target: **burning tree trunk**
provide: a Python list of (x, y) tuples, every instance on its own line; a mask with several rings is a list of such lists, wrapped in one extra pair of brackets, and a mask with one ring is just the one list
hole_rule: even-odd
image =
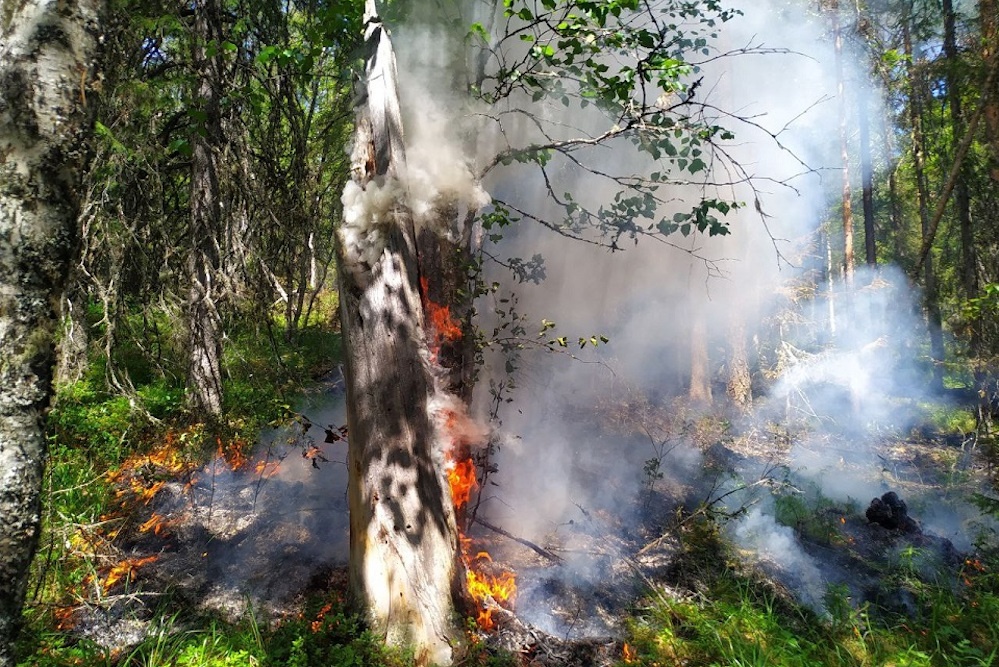
[[(374, 630), (390, 643), (414, 646), (419, 664), (449, 664), (461, 633), (455, 623), (455, 608), (463, 605), (466, 594), (452, 499), (443, 468), (448, 441), (445, 405), (451, 400), (439, 378), (438, 351), (430, 347), (449, 338), (450, 319), (432, 323), (424, 314), (431, 282), (427, 277), (421, 281), (418, 248), (436, 247), (442, 252), (434, 263), (442, 268), (453, 266), (445, 243), (435, 246), (431, 229), (421, 229), (419, 243), (407, 186), (407, 168), (396, 81), (395, 59), (388, 33), (375, 13), (373, 0), (368, 0), (365, 12), (366, 70), (362, 79), (352, 152), (353, 176), (343, 192), (344, 220), (338, 232), (339, 272), (347, 381), (349, 441), (350, 577), (353, 599)], [(446, 297), (457, 281), (437, 275), (433, 288)]]
[(86, 110), (100, 1), (96, 0), (49, 2), (0, 0), (0, 255), (0, 667), (14, 665), (13, 645), (25, 591), (28, 567), (36, 544), (39, 526), (39, 501), (45, 448), (41, 417), (50, 399), (53, 358), (53, 336), (58, 320), (59, 300), (74, 249), (81, 180), (88, 155), (84, 144), (93, 120)]

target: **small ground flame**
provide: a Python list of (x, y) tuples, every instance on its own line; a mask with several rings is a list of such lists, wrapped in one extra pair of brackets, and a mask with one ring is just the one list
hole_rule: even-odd
[[(487, 551), (474, 551), (471, 539), (459, 533), (459, 544), (462, 560), (466, 568), (467, 588), (478, 609), (477, 624), (483, 630), (491, 630), (495, 627), (490, 603), (505, 606), (511, 604), (516, 591), (515, 575), (511, 572), (501, 569), (498, 574), (492, 574), (486, 569), (493, 561)], [(469, 456), (458, 460), (449, 459), (445, 469), (456, 513), (468, 504), (474, 491), (479, 487), (473, 459)], [(444, 421), (447, 434), (454, 434), (461, 430), (457, 426), (461, 420), (451, 411), (447, 411)], [(468, 445), (457, 441), (462, 439), (454, 435), (449, 452), (449, 458), (459, 451), (467, 453)]]
[(138, 569), (157, 560), (159, 556), (153, 555), (152, 556), (131, 558), (123, 560), (110, 568), (101, 584), (103, 591), (107, 592), (118, 582), (123, 579), (129, 580), (133, 579)]
[(179, 521), (176, 519), (169, 519), (157, 513), (153, 513), (148, 520), (139, 526), (139, 531), (144, 533), (152, 531), (155, 536), (166, 536), (170, 528)]
[(631, 664), (635, 663), (637, 658), (637, 654), (635, 650), (626, 642), (624, 642), (622, 650), (622, 660), (627, 664)]

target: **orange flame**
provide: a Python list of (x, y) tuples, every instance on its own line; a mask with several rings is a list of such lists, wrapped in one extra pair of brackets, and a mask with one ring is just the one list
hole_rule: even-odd
[(635, 662), (637, 657), (637, 652), (626, 642), (624, 642), (622, 650), (622, 658), (624, 662), (630, 664)]
[(429, 286), (428, 280), (425, 276), (420, 278), (422, 299), (429, 326), (434, 335), (434, 342), (433, 347), (438, 348), (444, 341), (451, 342), (461, 339), (462, 333), (460, 325), (451, 315), (449, 306), (436, 304), (428, 298)]
[(175, 435), (172, 431), (166, 434), (162, 443), (149, 453), (135, 454), (127, 458), (117, 470), (108, 471), (104, 476), (109, 482), (119, 487), (115, 495), (124, 502), (131, 498), (147, 504), (166, 484), (165, 479), (174, 477), (194, 467), (193, 463), (186, 461), (177, 447)]
[(276, 474), (278, 471), (280, 465), (280, 461), (274, 461), (260, 460), (255, 464), (254, 469), (255, 474), (261, 477), (268, 478)]
[(310, 624), (310, 628), (313, 633), (317, 633), (322, 629), (323, 620), (326, 615), (332, 608), (332, 603), (326, 603), (319, 611), (315, 619)]
[(474, 462), (470, 458), (454, 463), (447, 471), (447, 476), (455, 509), (460, 509), (469, 501), (471, 494), (477, 486), (476, 472)]
[[(506, 570), (494, 575), (484, 572), (481, 563), (492, 563), (492, 557), (485, 551), (479, 551), (472, 557), (472, 540), (464, 535), (459, 535), (459, 542), (462, 559), (466, 567), (466, 581), (469, 594), (479, 610), (476, 622), (481, 629), (488, 631), (495, 628), (495, 622), (492, 617), (492, 604), (510, 603), (516, 592), (515, 574)], [(460, 461), (452, 463), (446, 472), (455, 508), (459, 509), (469, 501), (471, 494), (477, 486), (475, 465), (471, 457)]]
[(76, 608), (71, 606), (67, 606), (63, 607), (58, 607), (53, 610), (53, 616), (56, 623), (56, 629), (64, 631), (72, 629), (76, 623), (74, 616)]
[(217, 457), (225, 462), (233, 471), (237, 471), (246, 467), (249, 462), (249, 458), (244, 450), (246, 445), (245, 441), (241, 439), (234, 439), (224, 446), (220, 438), (217, 438)]
[(166, 534), (168, 529), (176, 523), (176, 520), (170, 520), (157, 513), (153, 513), (148, 520), (138, 527), (140, 532), (148, 532), (152, 530), (155, 536), (159, 536), (162, 534)]
[(124, 578), (131, 579), (135, 574), (139, 568), (144, 566), (157, 560), (158, 556), (153, 555), (145, 557), (127, 559), (113, 566), (108, 572), (102, 584), (103, 591), (107, 591), (116, 583)]

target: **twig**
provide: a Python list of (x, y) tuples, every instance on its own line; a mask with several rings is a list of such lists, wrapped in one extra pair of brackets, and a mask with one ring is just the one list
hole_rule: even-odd
[(540, 555), (555, 563), (560, 564), (564, 562), (564, 559), (557, 555), (528, 540), (516, 536), (499, 527), (493, 525), (479, 517), (475, 517), (474, 522), (479, 524), (492, 531), (509, 538), (531, 549)]

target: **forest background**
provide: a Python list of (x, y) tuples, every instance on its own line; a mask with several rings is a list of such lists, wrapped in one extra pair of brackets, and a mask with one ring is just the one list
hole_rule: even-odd
[[(352, 172), (347, 147), (354, 129), (355, 85), (363, 34), (361, 3), (208, 3), (201, 7), (113, 2), (104, 20), (102, 77), (82, 83), (81, 96), (97, 99), (94, 154), (80, 194), (79, 246), (62, 300), (54, 403), (47, 422), (48, 453), (42, 550), (35, 560), (21, 658), (29, 664), (94, 659), (101, 650), (58, 631), (59, 615), (109, 572), (114, 534), (100, 532), (116, 491), (107, 473), (166, 439), (184, 442), (184, 456), (193, 460), (237, 449), (268, 423), (295, 418), (294, 395), (341, 364), (334, 228), (344, 216), (341, 195)], [(788, 370), (784, 333), (809, 313), (808, 352), (818, 352), (848, 326), (823, 295), (876, 283), (878, 274), (857, 272), (857, 265), (896, 266), (920, 292), (916, 335), (906, 352), (919, 361), (910, 380), (947, 404), (938, 428), (980, 438), (982, 452), (992, 455), (999, 349), (999, 225), (995, 224), (999, 175), (999, 14), (994, 3), (892, 2), (845, 5), (788, 3), (786, 11), (819, 26), (833, 55), (835, 97), (817, 103), (837, 106), (837, 127), (826, 134), (839, 151), (840, 164), (821, 167), (825, 206), (806, 237), (793, 239), (793, 254), (775, 238), (772, 262), (789, 266), (781, 307), (757, 313), (760, 323), (692, 316), (667, 347), (669, 376), (653, 401), (684, 400), (700, 414), (744, 414)], [(519, 315), (510, 289), (528, 290), (547, 271), (541, 255), (498, 254), (511, 219), (530, 225), (530, 212), (512, 210), (496, 197), (474, 265), (481, 320), (493, 323), (476, 338), (476, 355), (499, 349), (510, 372), (521, 370), (524, 346), (559, 353), (573, 347), (602, 347), (601, 332), (554, 329), (546, 311)], [(355, 651), (382, 655), (371, 636), (314, 635), (306, 624), (272, 634), (247, 628), (164, 634), (177, 655), (203, 644), (206, 664), (226, 664), (235, 650), (276, 661), (294, 651), (315, 661), (355, 641)], [(675, 236), (678, 253), (696, 259), (698, 234), (727, 237), (729, 207), (751, 212), (761, 225), (774, 216), (756, 189), (729, 202), (711, 198), (655, 231)], [(484, 24), (444, 2), (434, 20), (466, 45), (490, 38)], [(481, 375), (494, 418), (515, 392), (517, 379), (491, 370)], [(921, 645), (918, 635), (890, 641), (871, 632), (876, 644), (939, 662), (955, 652)], [(997, 642), (961, 628), (952, 641), (993, 660)], [(385, 21), (402, 26), (426, 20), (396, 2), (387, 4)], [(595, 238), (610, 250), (644, 232), (620, 227)], [(127, 655), (103, 655), (106, 661), (151, 660), (155, 638)], [(674, 93), (680, 100), (702, 94), (693, 70)], [(514, 160), (544, 168), (548, 153), (517, 154)], [(560, 105), (563, 91), (539, 81), (539, 93)], [(640, 212), (641, 202), (619, 200), (621, 218)], [(864, 620), (847, 614), (842, 628), (857, 629)], [(567, 223), (554, 234), (586, 237)], [(646, 641), (650, 665), (662, 645)], [(717, 266), (710, 260), (701, 263), (709, 276)], [(71, 539), (82, 530), (89, 547)], [(973, 601), (940, 598), (939, 605)]]

